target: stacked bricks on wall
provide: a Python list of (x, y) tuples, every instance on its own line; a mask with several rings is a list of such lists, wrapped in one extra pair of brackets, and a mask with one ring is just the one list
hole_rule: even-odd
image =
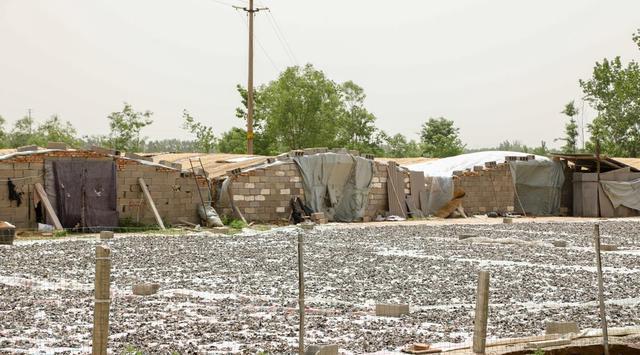
[[(302, 184), (302, 178), (297, 167), (293, 161), (280, 161), (274, 164), (250, 169), (232, 177), (231, 193), (234, 206), (238, 208), (247, 221), (287, 221), (291, 212), (290, 201), (292, 197), (297, 196), (304, 200), (304, 192)], [(229, 203), (217, 207), (223, 215), (233, 215)]]
[[(128, 220), (145, 224), (155, 224), (154, 216), (145, 202), (137, 178), (142, 177), (149, 186), (150, 193), (163, 220), (168, 223), (176, 223), (182, 220), (199, 223), (197, 209), (201, 203), (193, 175), (184, 175), (180, 171), (159, 165), (143, 164), (139, 161), (108, 155), (93, 151), (81, 151), (61, 150), (13, 156), (0, 161), (0, 212), (0, 219), (9, 221), (20, 228), (33, 228), (37, 227), (35, 208), (33, 204), (34, 184), (39, 183), (50, 189), (51, 187), (45, 185), (45, 159), (67, 159), (114, 160), (116, 164), (117, 207), (120, 220)], [(9, 200), (8, 178), (14, 183), (16, 192), (21, 194), (21, 204), (17, 207), (17, 202)], [(197, 181), (206, 203), (210, 197), (205, 177), (198, 176)]]
[(463, 206), (466, 213), (470, 215), (475, 214), (484, 214), (488, 212), (494, 212), (505, 213), (514, 211), (515, 189), (510, 169), (508, 164), (505, 163), (501, 164), (490, 164), (485, 167), (476, 167), (473, 171), (459, 172), (454, 180), (454, 187), (461, 188), (465, 191), (465, 196), (463, 202)]

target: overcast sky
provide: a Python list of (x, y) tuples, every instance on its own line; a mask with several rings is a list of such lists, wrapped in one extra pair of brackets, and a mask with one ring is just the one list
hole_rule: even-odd
[[(589, 77), (595, 61), (620, 55), (626, 60), (640, 58), (630, 35), (640, 26), (640, 1), (552, 0), (521, 1), (509, 0), (386, 1), (370, 0), (259, 0), (259, 5), (271, 7), (273, 17), (261, 12), (256, 17), (256, 35), (264, 50), (256, 43), (256, 83), (264, 83), (276, 78), (280, 70), (292, 64), (312, 63), (337, 82), (352, 80), (366, 89), (368, 109), (378, 117), (378, 126), (391, 134), (402, 133), (416, 139), (420, 124), (431, 116), (444, 116), (455, 121), (468, 147), (494, 146), (505, 139), (518, 139), (529, 145), (538, 145), (541, 139), (556, 147), (552, 140), (561, 135), (565, 121), (559, 113), (571, 98), (582, 105), (578, 79)], [(247, 32), (245, 15), (222, 3), (245, 5), (245, 0), (0, 0), (0, 114), (11, 123), (32, 109), (34, 118), (42, 121), (54, 113), (73, 123), (82, 134), (99, 134), (108, 132), (107, 114), (120, 109), (125, 100), (137, 109), (154, 111), (155, 122), (143, 132), (151, 138), (190, 138), (180, 127), (182, 109), (188, 109), (197, 118), (213, 126), (218, 134), (243, 122), (233, 116), (240, 99), (234, 86), (246, 83)], [(293, 54), (288, 56), (274, 29), (279, 27)], [(589, 120), (594, 116), (590, 111), (585, 117)]]

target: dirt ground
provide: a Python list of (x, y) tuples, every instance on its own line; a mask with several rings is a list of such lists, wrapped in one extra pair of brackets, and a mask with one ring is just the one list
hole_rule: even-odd
[[(298, 233), (304, 233), (307, 318), (305, 341), (309, 344), (338, 343), (343, 353), (392, 352), (411, 342), (429, 342), (445, 348), (471, 341), (477, 272), (483, 268), (491, 272), (489, 335), (491, 339), (543, 334), (546, 320), (577, 321), (582, 329), (599, 326), (592, 231), (594, 222), (600, 222), (604, 243), (617, 244), (619, 251), (603, 253), (606, 296), (610, 326), (639, 325), (640, 247), (638, 241), (639, 219), (613, 220), (550, 218), (523, 218), (504, 225), (502, 219), (472, 218), (467, 219), (325, 225), (306, 232), (292, 226), (261, 232), (248, 229), (237, 235), (214, 235), (206, 232), (182, 235), (123, 235), (107, 242), (113, 251), (111, 331), (110, 348), (116, 353), (138, 350), (149, 354), (178, 352), (183, 353), (295, 353), (298, 328), (296, 242)], [(100, 241), (75, 236), (58, 240), (18, 240), (14, 246), (0, 246), (0, 352), (46, 352), (83, 353), (90, 350), (93, 302), (94, 248)], [(398, 318), (375, 317), (375, 303), (409, 303), (411, 314)], [(131, 285), (142, 280), (161, 284), (159, 293), (145, 297), (131, 295)], [(553, 247), (555, 240), (567, 240), (567, 248)], [(459, 241), (461, 233), (474, 237)]]

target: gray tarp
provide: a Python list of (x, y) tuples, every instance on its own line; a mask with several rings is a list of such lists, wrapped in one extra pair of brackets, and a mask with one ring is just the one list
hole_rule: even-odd
[(564, 176), (562, 164), (557, 161), (530, 160), (526, 161), (513, 161), (509, 162), (513, 179), (515, 183), (517, 195), (515, 203), (516, 210), (521, 210), (518, 200), (518, 197), (525, 212), (535, 215), (555, 215), (559, 214), (561, 191), (564, 180)]
[(605, 193), (610, 200), (615, 208), (622, 206), (637, 210), (640, 210), (640, 178), (635, 180), (626, 182), (624, 181), (600, 181), (601, 185)]
[(345, 154), (324, 153), (315, 155), (295, 157), (294, 160), (300, 170), (305, 196), (306, 205), (315, 212), (324, 212), (327, 219), (333, 221), (348, 222), (357, 220), (363, 217), (368, 201), (368, 196), (373, 175), (373, 161)]

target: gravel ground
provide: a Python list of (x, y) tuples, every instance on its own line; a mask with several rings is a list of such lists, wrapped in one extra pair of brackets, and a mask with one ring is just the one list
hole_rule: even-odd
[[(589, 223), (520, 223), (509, 225), (464, 225), (357, 227), (322, 226), (308, 233), (305, 242), (305, 264), (307, 316), (307, 343), (337, 343), (345, 351), (356, 353), (396, 350), (409, 342), (460, 343), (469, 341), (472, 329), (477, 271), (484, 268), (491, 271), (489, 336), (499, 338), (543, 334), (545, 320), (574, 320), (583, 328), (599, 326), (594, 254), (591, 239), (593, 226)], [(134, 348), (147, 353), (257, 353), (295, 353), (297, 340), (297, 286), (296, 229), (290, 227), (258, 234), (246, 232), (239, 235), (125, 236), (109, 241), (113, 255), (110, 347), (117, 353)], [(0, 352), (85, 352), (90, 351), (93, 304), (94, 249), (96, 240), (25, 242), (0, 247)], [(605, 286), (610, 326), (640, 325), (640, 267), (639, 222), (607, 221), (600, 223), (604, 242), (617, 244), (622, 250), (603, 254)], [(401, 318), (380, 318), (373, 316), (375, 303), (409, 303), (412, 313)], [(131, 295), (131, 285), (139, 281), (160, 282), (160, 293), (144, 297)], [(568, 248), (554, 248), (550, 243), (554, 240), (567, 240)], [(458, 234), (476, 233), (478, 237), (458, 241)]]

